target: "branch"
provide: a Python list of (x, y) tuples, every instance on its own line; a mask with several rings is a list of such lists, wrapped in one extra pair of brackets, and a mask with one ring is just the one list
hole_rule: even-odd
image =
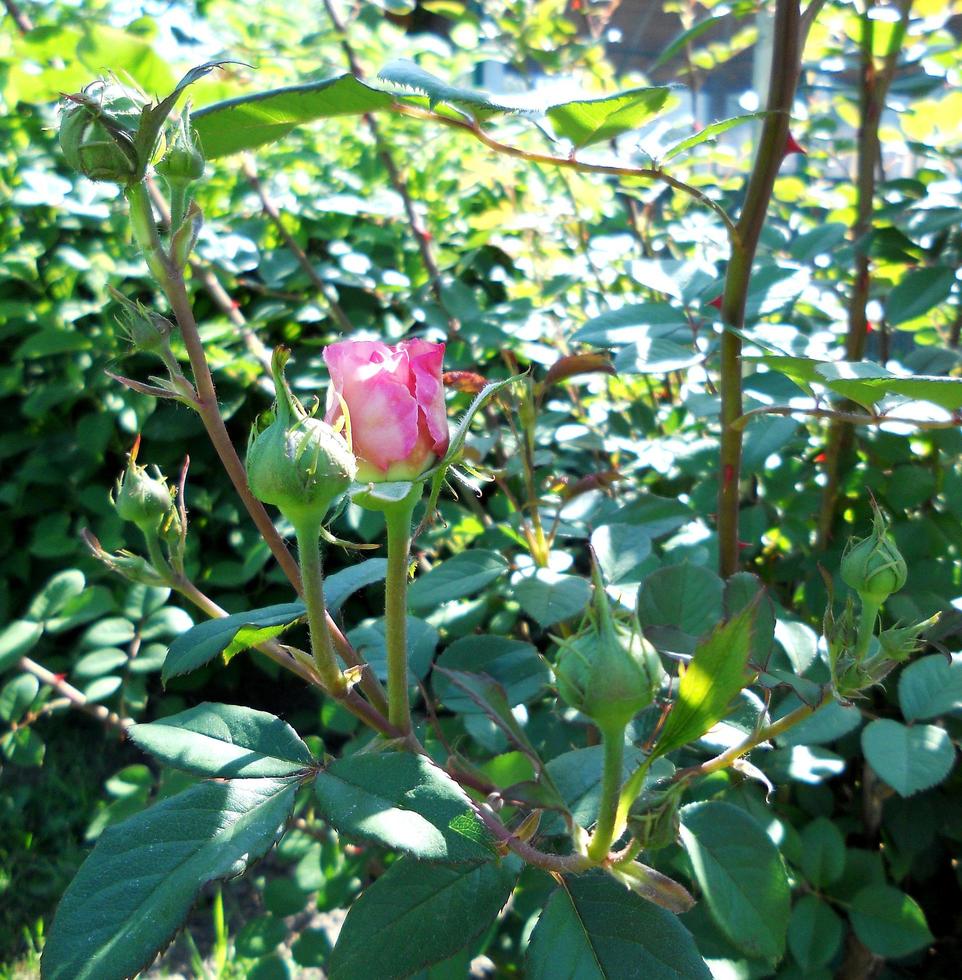
[(267, 193), (257, 174), (251, 155), (245, 155), (242, 161), (241, 168), (248, 182), (259, 198), (264, 212), (268, 217), (304, 272), (327, 304), (333, 318), (342, 332), (349, 334), (354, 332), (354, 326), (339, 303), (330, 286), (318, 273), (303, 250), (286, 227), (281, 215)]
[(823, 409), (810, 409), (787, 406), (765, 406), (747, 411), (731, 424), (741, 432), (753, 418), (764, 415), (788, 416), (799, 415), (813, 418), (828, 419), (846, 424), (857, 425), (879, 425), (888, 423), (909, 425), (922, 430), (931, 430), (959, 428), (962, 423), (959, 419), (939, 420), (924, 420), (901, 417), (884, 414), (881, 415)]
[(32, 30), (34, 26), (30, 18), (19, 6), (14, 0), (3, 0), (3, 4), (8, 13), (11, 17), (19, 31), (24, 34)]
[(122, 717), (104, 706), (90, 701), (83, 693), (68, 682), (60, 675), (54, 673), (28, 657), (22, 656), (17, 664), (21, 671), (31, 674), (55, 691), (73, 706), (94, 718), (112, 727), (125, 731), (133, 724), (133, 719), (126, 717)]
[[(397, 166), (373, 114), (367, 112), (363, 118), (374, 140), (376, 149), (385, 167), (391, 184), (402, 200), (406, 215), (427, 272), (435, 298), (447, 315), (452, 333), (458, 331), (459, 321), (448, 313), (443, 304), (441, 274), (432, 250), (430, 234), (423, 225), (414, 205), (409, 189)], [(325, 8), (339, 39), (351, 71), (357, 78), (363, 79), (365, 74), (350, 42), (346, 27), (336, 10), (332, 0), (323, 0)]]
[[(778, 172), (784, 157), (789, 128), (789, 116), (794, 97), (800, 65), (799, 46), (799, 0), (777, 0), (773, 32), (774, 40), (766, 115), (741, 214), (734, 232), (721, 309), (723, 322), (730, 327), (742, 329), (753, 262)], [(741, 338), (733, 329), (722, 333), (720, 374), (721, 410), (720, 480), (717, 506), (720, 573), (724, 579), (735, 573), (739, 566), (738, 531), (742, 442), (742, 432), (732, 424), (743, 414)]]
[(750, 735), (746, 739), (717, 756), (698, 765), (676, 771), (672, 778), (672, 783), (683, 779), (687, 780), (712, 773), (731, 766), (736, 760), (761, 744), (775, 738), (831, 702), (834, 696), (830, 687), (825, 689), (819, 701), (815, 705), (803, 704), (782, 718)]
[(586, 162), (573, 157), (558, 156), (529, 150), (499, 141), (488, 133), (476, 122), (449, 117), (432, 111), (396, 102), (392, 108), (397, 113), (414, 118), (431, 121), (466, 132), (497, 153), (536, 163), (565, 168), (586, 173), (595, 173), (613, 176), (658, 180), (684, 193), (716, 213), (723, 222), (730, 235), (735, 234), (735, 224), (721, 205), (696, 188), (672, 176), (658, 166), (643, 168)]

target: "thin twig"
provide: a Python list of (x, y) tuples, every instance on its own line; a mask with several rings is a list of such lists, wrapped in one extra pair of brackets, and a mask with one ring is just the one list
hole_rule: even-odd
[(120, 716), (103, 705), (92, 702), (79, 690), (64, 679), (61, 675), (56, 674), (24, 655), (18, 662), (18, 666), (21, 671), (31, 674), (55, 691), (73, 706), (94, 718), (112, 727), (125, 731), (134, 723), (132, 718)]
[(940, 420), (924, 420), (901, 417), (884, 414), (880, 415), (822, 409), (810, 409), (787, 406), (764, 406), (746, 412), (731, 424), (739, 430), (744, 430), (752, 418), (764, 415), (789, 416), (800, 415), (813, 418), (826, 419), (853, 425), (880, 425), (889, 423), (909, 425), (922, 430), (932, 430), (958, 428), (962, 425), (960, 419)]
[[(189, 264), (192, 272), (202, 284), (213, 302), (232, 323), (239, 328), (243, 340), (249, 352), (264, 368), (268, 385), (272, 390), (272, 382), (270, 382), (271, 358), (269, 349), (261, 342), (236, 303), (231, 298), (212, 271), (210, 267), (195, 257), (191, 257)], [(153, 179), (147, 177), (147, 183), (151, 199), (163, 222), (169, 224), (170, 214), (165, 198)]]
[(536, 163), (560, 167), (582, 172), (660, 181), (684, 193), (701, 204), (711, 209), (721, 219), (730, 235), (735, 234), (735, 224), (722, 206), (698, 189), (672, 176), (658, 166), (640, 168), (611, 164), (592, 163), (573, 157), (556, 156), (529, 150), (497, 140), (482, 128), (477, 122), (454, 118), (413, 106), (395, 102), (392, 108), (397, 113), (414, 118), (431, 121), (469, 133), (486, 146), (498, 153)]
[[(458, 321), (445, 309), (442, 296), (442, 283), (440, 270), (432, 249), (430, 234), (424, 226), (418, 214), (406, 182), (399, 170), (388, 145), (373, 114), (367, 113), (362, 116), (374, 140), (376, 149), (388, 175), (389, 181), (401, 200), (424, 266), (430, 280), (432, 292), (448, 318), (451, 331), (456, 333), (460, 326)], [(337, 11), (332, 0), (323, 0), (326, 11), (337, 34), (352, 74), (362, 80), (365, 74), (350, 42), (346, 26)]]
[(758, 746), (778, 736), (831, 702), (834, 696), (829, 686), (824, 691), (820, 699), (814, 704), (803, 704), (775, 722), (751, 734), (741, 742), (715, 757), (700, 764), (676, 771), (672, 777), (672, 782), (691, 779), (718, 771), (729, 767), (739, 758)]
[(33, 29), (33, 24), (30, 18), (19, 6), (14, 0), (3, 0), (3, 5), (21, 33), (25, 34)]
[(267, 193), (258, 175), (253, 161), (249, 155), (244, 155), (241, 166), (242, 172), (261, 202), (262, 209), (271, 221), (287, 247), (311, 282), (327, 304), (332, 317), (342, 332), (349, 334), (354, 332), (354, 327), (339, 302), (330, 285), (319, 274), (304, 251), (287, 228), (279, 211)]

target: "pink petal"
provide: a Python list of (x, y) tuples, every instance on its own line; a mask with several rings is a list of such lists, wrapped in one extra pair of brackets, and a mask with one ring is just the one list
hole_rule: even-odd
[(418, 439), (418, 410), (417, 403), (405, 386), (401, 384), (388, 372), (380, 372), (366, 379), (356, 378), (349, 383), (343, 393), (350, 415), (353, 448), (356, 455), (385, 471), (395, 462), (406, 459), (413, 449)]
[(440, 456), (446, 451), (449, 439), (448, 424), (445, 407), (444, 390), (441, 377), (445, 345), (432, 343), (419, 339), (402, 342), (400, 346), (407, 351), (414, 377), (415, 395), (425, 423), (434, 444), (434, 452)]

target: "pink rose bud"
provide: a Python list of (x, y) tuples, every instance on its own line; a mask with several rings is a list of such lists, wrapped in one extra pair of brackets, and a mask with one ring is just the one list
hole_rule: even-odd
[(324, 358), (331, 375), (332, 387), (326, 421), (334, 425), (343, 416), (342, 401), (348, 407), (352, 448), (358, 460), (357, 482), (378, 482), (410, 480), (421, 474), (447, 451), (449, 438), (442, 380), (442, 364), (445, 346), (418, 339), (401, 341), (395, 348), (376, 341), (344, 341), (325, 347)]

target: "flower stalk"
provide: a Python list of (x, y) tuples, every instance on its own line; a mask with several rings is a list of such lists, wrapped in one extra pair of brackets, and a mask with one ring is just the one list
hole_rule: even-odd
[(387, 570), (385, 588), (385, 637), (387, 660), (388, 718), (391, 724), (406, 734), (411, 730), (408, 671), (407, 630), (407, 592), (412, 520), (414, 508), (420, 496), (421, 485), (418, 484), (409, 496), (397, 504), (385, 508), (384, 513), (387, 532)]

